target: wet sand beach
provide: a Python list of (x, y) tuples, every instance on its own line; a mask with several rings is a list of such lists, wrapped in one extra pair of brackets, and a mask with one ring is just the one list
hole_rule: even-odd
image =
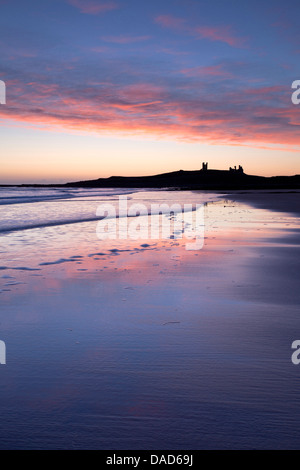
[[(258, 204), (258, 196), (228, 196), (209, 202), (205, 208), (205, 240), (202, 250), (187, 251), (184, 239), (154, 240), (96, 240), (95, 221), (29, 230), (2, 235), (1, 298), (1, 338), (7, 344), (7, 362), (0, 375), (1, 448), (52, 449), (238, 449), (299, 448), (299, 368), (291, 362), (291, 343), (300, 337), (299, 302), (299, 219), (290, 212), (279, 212), (275, 194), (268, 201), (268, 208), (254, 207), (247, 202)], [(291, 193), (287, 207), (295, 196)]]
[(235, 191), (228, 193), (228, 197), (234, 201), (240, 201), (251, 205), (255, 207), (268, 209), (270, 210), (282, 212), (293, 213), (299, 216), (300, 212), (300, 190), (250, 190), (248, 191)]

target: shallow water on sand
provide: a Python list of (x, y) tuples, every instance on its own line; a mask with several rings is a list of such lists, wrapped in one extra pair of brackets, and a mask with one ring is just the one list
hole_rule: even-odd
[[(187, 252), (185, 239), (99, 240), (96, 235), (97, 221), (78, 222), (78, 217), (94, 216), (96, 206), (103, 196), (81, 194), (77, 206), (73, 198), (26, 203), (27, 221), (43, 220), (62, 221), (61, 215), (75, 215), (70, 203), (76, 208), (76, 223), (51, 225), (23, 230), (19, 229), (1, 235), (0, 292), (0, 339), (6, 342), (7, 365), (0, 365), (0, 449), (198, 449), (299, 448), (300, 432), (298, 421), (300, 413), (299, 384), (300, 367), (291, 363), (291, 343), (300, 337), (299, 302), (299, 221), (290, 214), (271, 212), (201, 194), (168, 192), (169, 201), (201, 203), (208, 197), (212, 202), (205, 207), (205, 240), (202, 250)], [(166, 197), (160, 192), (138, 192), (129, 197), (146, 204)], [(10, 204), (10, 222), (22, 221), (19, 200), (17, 205)], [(117, 197), (117, 193), (105, 196), (106, 201)], [(2, 225), (7, 224), (8, 217), (4, 217)]]

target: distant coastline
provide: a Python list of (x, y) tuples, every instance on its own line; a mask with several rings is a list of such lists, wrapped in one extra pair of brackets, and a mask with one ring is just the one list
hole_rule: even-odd
[(121, 176), (112, 176), (108, 178), (101, 178), (93, 180), (87, 180), (64, 183), (65, 184), (29, 184), (9, 185), (1, 184), (0, 187), (53, 187), (82, 188), (134, 188), (155, 189), (190, 190), (235, 190), (272, 189), (300, 189), (300, 175), (288, 176), (280, 176), (266, 177), (253, 175), (249, 175), (238, 169), (222, 170), (208, 169), (204, 167), (200, 170), (188, 171), (181, 170), (157, 175), (129, 177)]

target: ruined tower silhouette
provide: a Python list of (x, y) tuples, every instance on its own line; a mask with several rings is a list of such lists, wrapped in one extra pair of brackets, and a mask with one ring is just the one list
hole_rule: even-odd
[(230, 172), (239, 173), (244, 173), (243, 167), (240, 164), (238, 168), (236, 167), (238, 166), (234, 166), (234, 168), (230, 167), (229, 170)]

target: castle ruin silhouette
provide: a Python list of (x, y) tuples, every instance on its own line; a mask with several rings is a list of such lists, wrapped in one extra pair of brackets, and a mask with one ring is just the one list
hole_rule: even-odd
[[(244, 173), (243, 167), (240, 164), (239, 166), (229, 167), (229, 172), (236, 173)], [(206, 172), (207, 170), (208, 172), (208, 162), (202, 162), (202, 171)]]

